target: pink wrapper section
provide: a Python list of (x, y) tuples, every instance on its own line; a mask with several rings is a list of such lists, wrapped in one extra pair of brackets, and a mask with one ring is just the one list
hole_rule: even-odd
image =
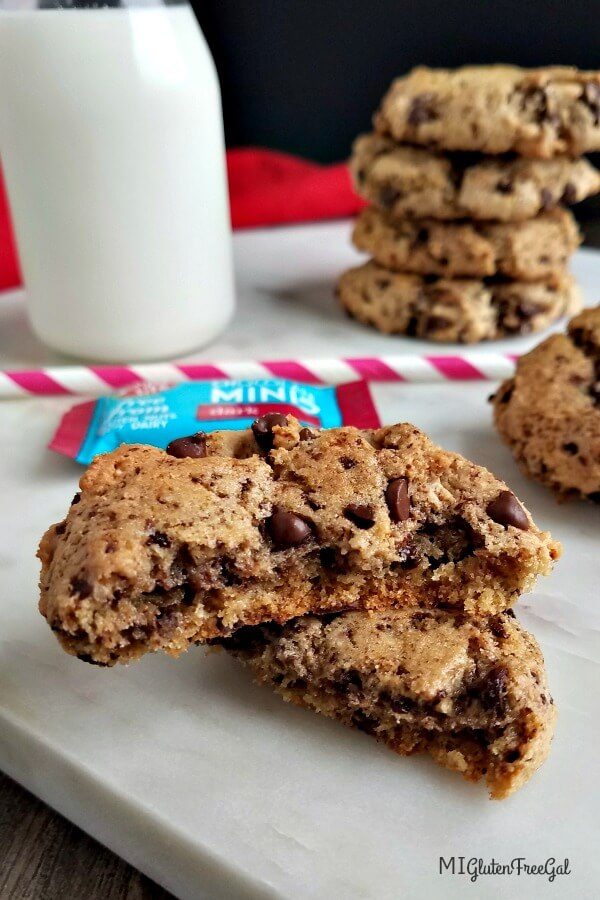
[(79, 452), (89, 428), (94, 413), (95, 401), (89, 401), (75, 406), (62, 417), (60, 424), (51, 441), (48, 445), (49, 448), (68, 457), (75, 458)]
[(344, 424), (351, 424), (355, 427), (363, 429), (377, 428), (381, 423), (370, 392), (364, 382), (358, 381), (337, 386), (337, 397)]

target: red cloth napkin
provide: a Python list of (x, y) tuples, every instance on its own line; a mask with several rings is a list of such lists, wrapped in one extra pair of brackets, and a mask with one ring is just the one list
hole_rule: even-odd
[(336, 218), (354, 215), (364, 205), (354, 192), (346, 163), (322, 165), (279, 152), (250, 148), (227, 151), (227, 162), (233, 229)]
[[(227, 161), (232, 223), (233, 229), (314, 221), (354, 215), (364, 204), (354, 193), (346, 164), (322, 165), (283, 153), (263, 149), (245, 148), (227, 151)], [(8, 205), (0, 172), (0, 290), (18, 286), (21, 282), (18, 260), (10, 224)]]
[(4, 187), (1, 169), (0, 172), (0, 290), (18, 286), (21, 282), (17, 253), (11, 227), (7, 196)]

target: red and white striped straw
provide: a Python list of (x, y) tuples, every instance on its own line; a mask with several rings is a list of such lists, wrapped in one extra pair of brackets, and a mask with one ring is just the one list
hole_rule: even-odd
[(497, 353), (467, 353), (460, 355), (429, 356), (403, 355), (373, 357), (305, 359), (268, 361), (236, 361), (209, 363), (160, 363), (132, 365), (46, 367), (41, 369), (0, 371), (0, 399), (65, 395), (102, 396), (140, 382), (157, 382), (163, 384), (174, 384), (190, 380), (282, 377), (313, 384), (338, 384), (359, 379), (370, 381), (419, 383), (472, 380), (500, 380), (513, 374), (515, 356)]

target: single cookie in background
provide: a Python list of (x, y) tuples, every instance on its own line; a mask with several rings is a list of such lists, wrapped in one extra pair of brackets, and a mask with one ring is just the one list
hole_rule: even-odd
[(350, 169), (357, 192), (364, 198), (397, 219), (430, 217), (437, 220), (450, 220), (467, 218), (506, 222), (530, 219), (560, 204), (572, 205), (600, 191), (600, 174), (587, 159), (556, 158), (549, 160), (536, 160), (513, 157), (484, 158), (475, 154), (444, 154), (423, 148), (398, 145), (388, 138), (375, 134), (365, 134), (355, 141), (350, 162)]
[(316, 432), (300, 427), (295, 419), (272, 415), (256, 421), (250, 431), (214, 433), (172, 443), (166, 451), (134, 444), (97, 457), (80, 481), (81, 490), (63, 522), (48, 528), (38, 551), (42, 564), (40, 610), (67, 651), (103, 666), (130, 661), (150, 651), (163, 650), (176, 656), (192, 643), (226, 635), (242, 626), (273, 620), (281, 622), (302, 614), (396, 606), (444, 606), (480, 615), (494, 614), (512, 605), (523, 592), (531, 589), (538, 575), (548, 573), (561, 550), (548, 533), (540, 531), (506, 484), (482, 467), (437, 446), (413, 425), (403, 424), (366, 432), (347, 427)]
[(468, 66), (454, 70), (417, 68), (393, 82), (374, 120), (378, 132), (392, 135), (396, 140), (453, 150), (476, 151), (491, 154), (500, 154), (513, 151), (523, 156), (546, 159), (563, 153), (575, 156), (600, 149), (600, 71), (578, 71), (572, 67), (551, 67), (528, 70), (506, 65)]
[(231, 654), (249, 667), (256, 680), (273, 688), (283, 698), (371, 734), (402, 756), (425, 751), (439, 764), (457, 772), (472, 782), (485, 778), (492, 797), (501, 800), (520, 788), (546, 759), (554, 729), (555, 709), (547, 685), (543, 658), (535, 639), (520, 626), (510, 612), (478, 621), (440, 611), (417, 612), (404, 610), (375, 613), (343, 613), (333, 617), (302, 617), (281, 627), (269, 625), (243, 629), (221, 643)]
[(570, 322), (566, 334), (553, 335), (517, 361), (515, 376), (503, 383), (492, 398), (496, 426), (525, 473), (552, 488), (561, 499), (578, 496), (600, 504), (600, 307), (584, 311)]
[(556, 209), (530, 220), (518, 223), (498, 224), (470, 222), (450, 223), (427, 219), (418, 220), (412, 219), (396, 220), (373, 206), (361, 211), (354, 228), (353, 241), (357, 248), (370, 254), (378, 264), (395, 271), (451, 277), (489, 277), (497, 274), (522, 281), (551, 280), (556, 270), (563, 270), (569, 258), (579, 245), (580, 237), (576, 222), (571, 213), (563, 209)]
[(551, 281), (524, 282), (492, 279), (482, 280), (437, 278), (393, 272), (371, 261), (344, 273), (339, 280), (337, 290), (340, 302), (348, 314), (365, 324), (389, 334), (400, 334), (432, 341), (470, 343), (532, 333), (544, 329), (563, 316), (578, 311), (581, 307), (580, 293), (574, 278), (564, 270), (554, 272)]

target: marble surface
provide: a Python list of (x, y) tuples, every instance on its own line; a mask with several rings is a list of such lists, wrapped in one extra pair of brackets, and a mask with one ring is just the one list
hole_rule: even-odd
[[(344, 356), (349, 357), (403, 354), (450, 354), (461, 352), (461, 345), (444, 345), (398, 336), (383, 335), (348, 318), (332, 295), (336, 279), (347, 268), (367, 259), (350, 245), (350, 222), (339, 221), (277, 229), (260, 229), (235, 233), (234, 250), (238, 306), (236, 314), (229, 328), (215, 343), (181, 359), (187, 361), (225, 361)], [(62, 364), (77, 361), (46, 349), (30, 331), (27, 321), (23, 291), (0, 294), (0, 368), (25, 368)], [(598, 302), (597, 278), (600, 268), (598, 251), (582, 249), (574, 258), (571, 268), (583, 287), (586, 303)], [(467, 348), (474, 356), (491, 351), (519, 354), (533, 346), (540, 337), (531, 336), (487, 343)]]
[[(225, 655), (194, 649), (178, 660), (153, 655), (128, 668), (98, 670), (64, 654), (36, 610), (36, 543), (47, 524), (63, 517), (81, 471), (77, 465), (44, 449), (60, 415), (72, 402), (61, 398), (23, 400), (0, 403), (3, 464), (0, 470), (2, 545), (0, 549), (0, 768), (178, 897), (392, 898), (402, 897), (584, 897), (596, 895), (600, 883), (597, 744), (600, 737), (600, 614), (598, 610), (598, 509), (581, 504), (558, 506), (543, 488), (523, 479), (506, 448), (495, 438), (486, 401), (489, 383), (375, 386), (373, 391), (383, 421), (412, 420), (440, 442), (494, 469), (525, 500), (538, 522), (562, 540), (566, 551), (555, 572), (519, 603), (520, 616), (541, 642), (560, 716), (550, 760), (521, 792), (504, 803), (490, 803), (482, 787), (468, 785), (422, 758), (399, 759), (366, 736), (284, 704), (266, 689), (253, 686), (245, 672)], [(365, 331), (332, 313), (324, 283), (349, 255), (342, 224), (278, 233), (245, 235), (236, 244), (242, 310), (246, 310), (244, 347), (231, 335), (215, 351), (215, 356), (252, 354), (263, 342), (272, 358), (289, 354), (294, 345), (294, 325), (285, 328), (274, 307), (307, 268), (313, 273), (298, 301), (320, 347), (354, 356)], [(569, 857), (571, 874), (550, 884), (544, 876), (482, 876), (474, 885), (464, 877), (438, 874), (441, 854), (507, 861), (520, 856), (532, 864)], [(17, 299), (8, 311), (15, 343), (2, 345), (4, 354), (20, 346), (19, 365), (43, 361), (33, 341), (21, 345)], [(578, 255), (575, 267), (591, 300), (600, 269), (598, 258), (588, 252)], [(266, 332), (264, 309), (271, 309), (273, 332)], [(319, 322), (334, 330), (324, 343)], [(322, 284), (311, 301), (313, 276)], [(263, 270), (257, 250), (263, 241)], [(0, 311), (0, 335), (7, 340)]]

